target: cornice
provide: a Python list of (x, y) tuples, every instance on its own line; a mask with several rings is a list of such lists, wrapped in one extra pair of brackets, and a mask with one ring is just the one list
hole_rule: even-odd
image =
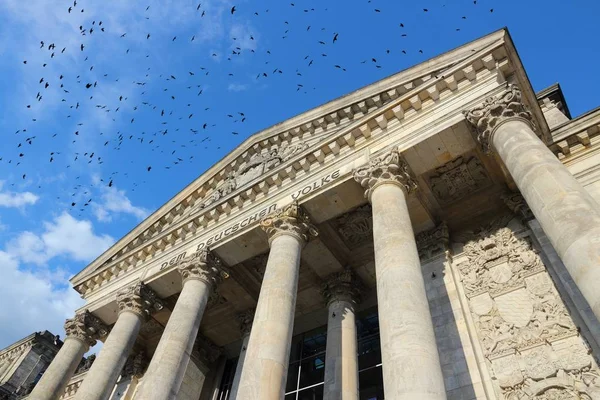
[[(251, 182), (241, 189), (219, 199), (219, 201), (195, 214), (189, 214), (189, 210), (199, 204), (200, 193), (209, 194), (202, 187), (194, 191), (195, 200), (183, 199), (173, 210), (177, 209), (178, 219), (169, 214), (155, 221), (152, 226), (157, 228), (149, 235), (144, 233), (110, 257), (99, 258), (72, 280), (77, 290), (85, 295), (113, 278), (133, 269), (138, 265), (189, 236), (218, 222), (243, 208), (247, 208), (249, 203), (265, 198), (307, 172), (314, 166), (328, 163), (358, 145), (364, 143), (386, 131), (388, 126), (417, 118), (422, 112), (433, 107), (438, 101), (452, 96), (478, 79), (492, 74), (495, 69), (505, 73), (509, 72), (509, 61), (502, 50), (503, 40), (499, 39), (462, 60), (434, 76), (393, 99), (388, 100), (378, 108), (329, 135), (321, 135), (319, 142)], [(218, 182), (231, 172), (233, 163), (225, 166), (221, 171), (205, 181), (213, 184), (213, 190), (218, 187)], [(280, 133), (280, 137), (302, 137), (311, 133), (309, 128), (306, 132), (301, 127)], [(272, 137), (265, 143), (278, 143)], [(180, 218), (187, 211), (188, 218)], [(250, 148), (261, 146), (258, 142)], [(250, 149), (243, 154), (250, 154)], [(97, 272), (91, 273), (94, 268)]]
[(597, 108), (579, 117), (559, 126), (552, 132), (553, 142), (549, 147), (559, 159), (566, 161), (566, 159), (581, 154), (582, 150), (589, 149), (593, 143), (597, 140), (600, 135), (600, 108)]

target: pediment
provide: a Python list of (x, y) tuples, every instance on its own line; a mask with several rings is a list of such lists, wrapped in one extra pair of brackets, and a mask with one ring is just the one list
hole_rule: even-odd
[(357, 139), (368, 139), (372, 131), (385, 129), (389, 120), (416, 116), (424, 106), (439, 99), (441, 91), (457, 91), (461, 80), (472, 80), (478, 68), (490, 70), (498, 67), (498, 61), (507, 57), (506, 51), (496, 51), (503, 46), (507, 31), (501, 30), (340, 98), (264, 130), (250, 137), (236, 149), (208, 170), (78, 274), (71, 280), (78, 291), (81, 283), (101, 273), (109, 266), (118, 264), (127, 271), (134, 265), (144, 262), (152, 252), (165, 250), (183, 235), (195, 234), (224, 215), (229, 216), (260, 195), (266, 195), (272, 187), (277, 187), (314, 162), (322, 162), (345, 146), (352, 146)]

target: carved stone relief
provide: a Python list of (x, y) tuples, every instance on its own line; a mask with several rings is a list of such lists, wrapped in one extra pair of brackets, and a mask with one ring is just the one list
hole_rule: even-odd
[(267, 171), (276, 167), (285, 162), (297, 154), (307, 149), (309, 145), (304, 142), (299, 142), (294, 144), (283, 144), (279, 147), (276, 147), (254, 154), (246, 164), (236, 171), (228, 175), (222, 184), (217, 188), (195, 209), (195, 211), (203, 209), (209, 206), (255, 179), (259, 177)]
[(436, 169), (428, 179), (430, 187), (437, 200), (441, 203), (446, 204), (455, 201), (491, 184), (490, 178), (480, 160), (476, 156), (466, 157), (461, 156)]
[(434, 228), (416, 235), (416, 239), (417, 247), (420, 259), (423, 260), (430, 259), (439, 255), (444, 254), (449, 250), (449, 231), (446, 223), (442, 222), (441, 224)]
[(341, 237), (348, 247), (353, 247), (372, 240), (373, 235), (372, 220), (372, 210), (370, 205), (364, 205), (352, 211), (337, 218), (335, 225), (337, 226), (337, 230)]
[(458, 265), (479, 339), (491, 374), (501, 398), (512, 400), (536, 399), (541, 400), (584, 399), (600, 399), (600, 371), (558, 293), (539, 256), (526, 239), (517, 237), (511, 229), (505, 227), (492, 232), (483, 230), (479, 237), (465, 244), (464, 249), (467, 260)]

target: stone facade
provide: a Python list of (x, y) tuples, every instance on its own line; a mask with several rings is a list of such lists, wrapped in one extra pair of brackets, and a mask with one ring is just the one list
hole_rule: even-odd
[[(517, 400), (600, 399), (600, 290), (600, 167), (600, 110), (572, 119), (559, 85), (534, 94), (507, 31), (502, 30), (253, 135), (71, 280), (87, 303), (67, 325), (65, 344), (40, 382), (42, 389), (29, 395), (36, 400), (54, 398), (44, 392), (63, 393), (62, 398), (111, 399), (259, 400), (297, 399), (480, 399)], [(106, 343), (94, 362), (87, 358), (79, 368), (82, 355), (96, 339)]]

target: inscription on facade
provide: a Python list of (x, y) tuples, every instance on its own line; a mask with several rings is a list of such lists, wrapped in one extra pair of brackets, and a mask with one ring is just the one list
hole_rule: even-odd
[(196, 251), (199, 251), (220, 241), (221, 240), (243, 228), (259, 220), (277, 209), (277, 203), (275, 203), (267, 207), (266, 207), (252, 215), (239, 222), (234, 224), (214, 235), (198, 245)]
[(294, 201), (299, 199), (300, 196), (305, 196), (318, 189), (330, 183), (336, 179), (340, 176), (340, 169), (326, 175), (318, 180), (304, 187), (291, 195), (291, 196)]

